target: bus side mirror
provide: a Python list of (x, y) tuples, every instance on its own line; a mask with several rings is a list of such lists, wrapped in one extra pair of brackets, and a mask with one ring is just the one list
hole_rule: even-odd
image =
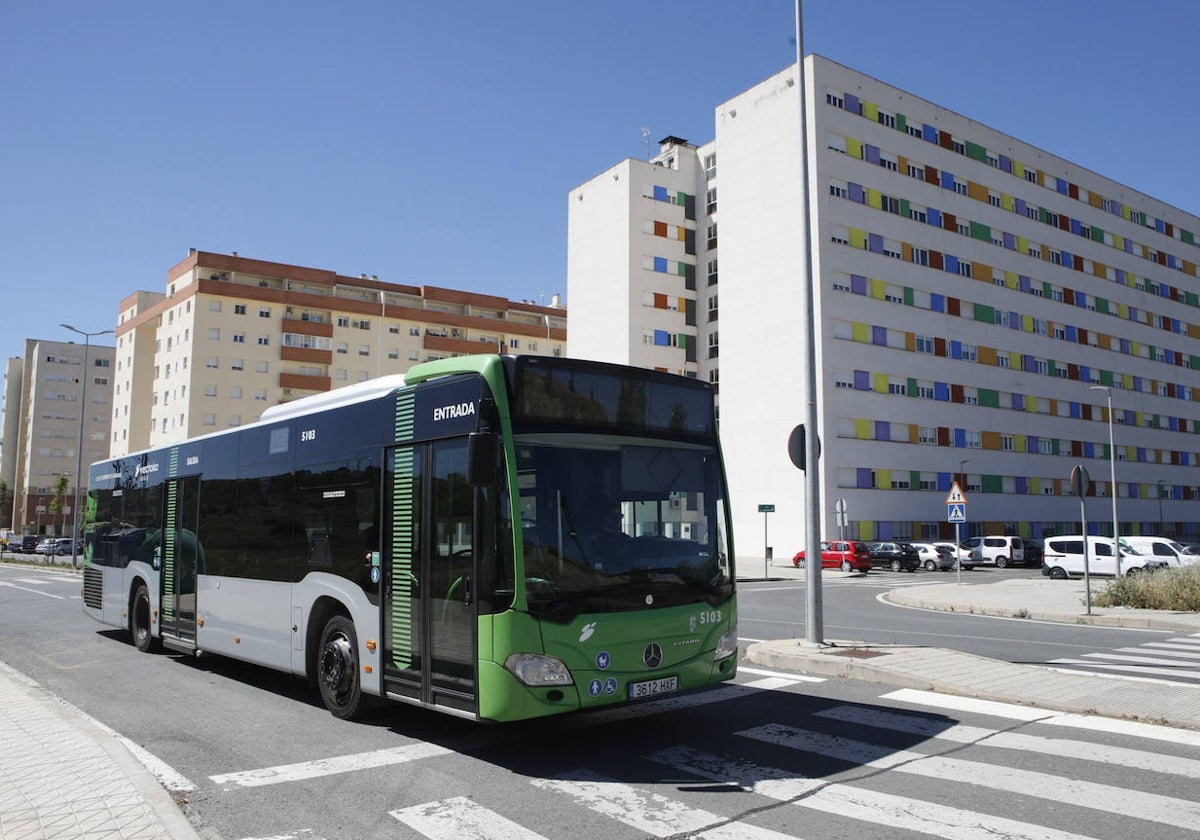
[(499, 463), (499, 436), (490, 432), (474, 432), (469, 435), (468, 446), (467, 482), (473, 486), (485, 486), (494, 482)]

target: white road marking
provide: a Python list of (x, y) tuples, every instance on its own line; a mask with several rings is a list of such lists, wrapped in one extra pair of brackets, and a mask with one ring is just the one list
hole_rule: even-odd
[(1131, 789), (1038, 772), (892, 748), (778, 724), (769, 724), (741, 731), (736, 734), (766, 743), (878, 769), (891, 770), (943, 781), (977, 785), (989, 789), (1057, 802), (1067, 801), (1077, 806), (1191, 830), (1200, 824), (1200, 803)]
[[(1120, 657), (1103, 654), (1087, 654), (1096, 659), (1060, 659), (1052, 660), (1052, 664), (1065, 665), (1082, 665), (1092, 669), (1098, 669), (1111, 672), (1129, 672), (1135, 675), (1153, 675), (1159, 677), (1170, 677), (1196, 679), (1200, 679), (1200, 670), (1187, 670), (1179, 668), (1166, 668), (1143, 666), (1132, 664), (1143, 660), (1133, 657)], [(1132, 663), (1102, 662), (1100, 658), (1132, 660)], [(1165, 680), (1165, 682), (1174, 682), (1184, 685), (1189, 683), (1179, 680)], [(1073, 673), (1080, 673), (1076, 669)]]
[(1184, 744), (1200, 747), (1200, 733), (1161, 725), (1060, 712), (1032, 707), (955, 696), (913, 689), (901, 689), (881, 696), (881, 698), (934, 708), (940, 711), (948, 710), (982, 714), (1006, 719), (1040, 723)]
[(739, 664), (738, 669), (739, 674), (748, 674), (767, 677), (776, 677), (786, 679), (795, 682), (824, 682), (826, 678), (808, 676), (796, 673), (786, 672), (780, 672), (744, 666)]
[(673, 768), (724, 784), (735, 784), (749, 791), (798, 806), (881, 826), (954, 840), (996, 840), (999, 836), (1011, 840), (1086, 840), (1085, 836), (999, 817), (845, 785), (795, 776), (777, 768), (759, 765), (731, 757), (723, 757), (686, 747), (677, 747), (652, 754), (650, 758)]
[(252, 770), (209, 776), (210, 780), (219, 785), (231, 784), (243, 787), (256, 787), (314, 778), (398, 764), (453, 753), (449, 749), (426, 743), (416, 743), (399, 747)]
[(6, 587), (36, 594), (53, 599), (64, 600), (68, 596), (62, 596), (36, 589), (27, 587), (4, 581), (0, 581), (0, 587)]
[(840, 706), (814, 713), (814, 716), (864, 726), (912, 734), (964, 744), (978, 744), (983, 746), (1104, 763), (1154, 772), (1172, 774), (1200, 780), (1200, 760), (1173, 757), (1154, 752), (1092, 743), (1070, 739), (1052, 738), (964, 725), (948, 725), (932, 717), (863, 707)]
[(554, 779), (536, 779), (531, 782), (535, 787), (567, 794), (592, 811), (655, 837), (669, 837), (683, 833), (711, 840), (794, 840), (792, 836), (732, 820), (715, 813), (693, 808), (657, 793), (651, 793), (585, 770), (576, 770)]
[(390, 815), (431, 840), (547, 840), (544, 836), (515, 823), (502, 815), (462, 796), (390, 811)]

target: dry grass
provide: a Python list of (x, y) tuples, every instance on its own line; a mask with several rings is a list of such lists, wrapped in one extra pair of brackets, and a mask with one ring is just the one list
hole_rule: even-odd
[(1200, 563), (1185, 567), (1167, 569), (1152, 573), (1120, 578), (1112, 581), (1099, 593), (1095, 600), (1096, 606), (1124, 606), (1133, 608), (1193, 612), (1200, 612)]

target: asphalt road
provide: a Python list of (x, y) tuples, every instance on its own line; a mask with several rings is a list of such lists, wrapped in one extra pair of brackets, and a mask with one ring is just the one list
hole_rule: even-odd
[[(394, 704), (363, 725), (333, 719), (302, 681), (225, 659), (139, 654), (124, 633), (102, 628), (80, 612), (77, 577), (0, 564), (0, 659), (141, 746), (169, 768), (175, 796), (207, 840), (362, 840), (366, 838), (625, 838), (701, 836), (712, 838), (854, 837), (1060, 840), (1200, 837), (1200, 734), (1154, 727), (1105, 729), (1055, 718), (1029, 720), (1028, 709), (989, 707), (948, 697), (844, 680), (816, 681), (743, 667), (735, 685), (599, 713), (509, 726), (480, 726)], [(878, 589), (828, 587), (829, 624), (854, 636), (903, 621), (915, 623), (897, 633), (930, 633), (915, 616), (874, 601)], [(776, 623), (789, 633), (799, 586), (743, 586), (742, 622)], [(989, 638), (1010, 622), (964, 617), (960, 635), (969, 640)]]
[[(994, 659), (1031, 664), (1052, 664), (1054, 660), (1074, 658), (1094, 652), (1137, 646), (1153, 640), (1167, 639), (1176, 634), (1159, 631), (1100, 627), (917, 610), (884, 603), (881, 596), (892, 588), (925, 583), (955, 581), (955, 574), (934, 572), (898, 573), (874, 570), (867, 576), (822, 576), (823, 641), (863, 641), (875, 644), (894, 644), (949, 648)], [(743, 582), (739, 587), (739, 633), (743, 640), (807, 639), (807, 605), (804, 581)], [(999, 569), (984, 567), (963, 573), (963, 585), (979, 585), (1008, 578), (1040, 576), (1039, 569)]]

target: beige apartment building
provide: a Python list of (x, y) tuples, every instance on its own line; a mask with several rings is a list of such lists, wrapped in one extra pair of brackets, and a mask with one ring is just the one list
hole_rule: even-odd
[(372, 275), (344, 276), (332, 271), (195, 250), (168, 271), (166, 293), (138, 291), (121, 301), (116, 332), (115, 382), (109, 454), (117, 456), (252, 422), (271, 405), (405, 370), (419, 362), (480, 352), (544, 355), (565, 355), (567, 311), (554, 295), (549, 305), (435, 287), (385, 283)]
[[(112, 409), (114, 347), (93, 344), (85, 345), (69, 341), (26, 339), (24, 357), (8, 359), (5, 370), (3, 446), (0, 450), (0, 477), (10, 494), (11, 516), (0, 525), (17, 533), (53, 536), (69, 535), (72, 530), (77, 469), (82, 468), (85, 479), (87, 465), (107, 455)], [(63, 482), (63, 492), (56, 505), (56, 486)], [(82, 437), (82, 460), (78, 457)]]

